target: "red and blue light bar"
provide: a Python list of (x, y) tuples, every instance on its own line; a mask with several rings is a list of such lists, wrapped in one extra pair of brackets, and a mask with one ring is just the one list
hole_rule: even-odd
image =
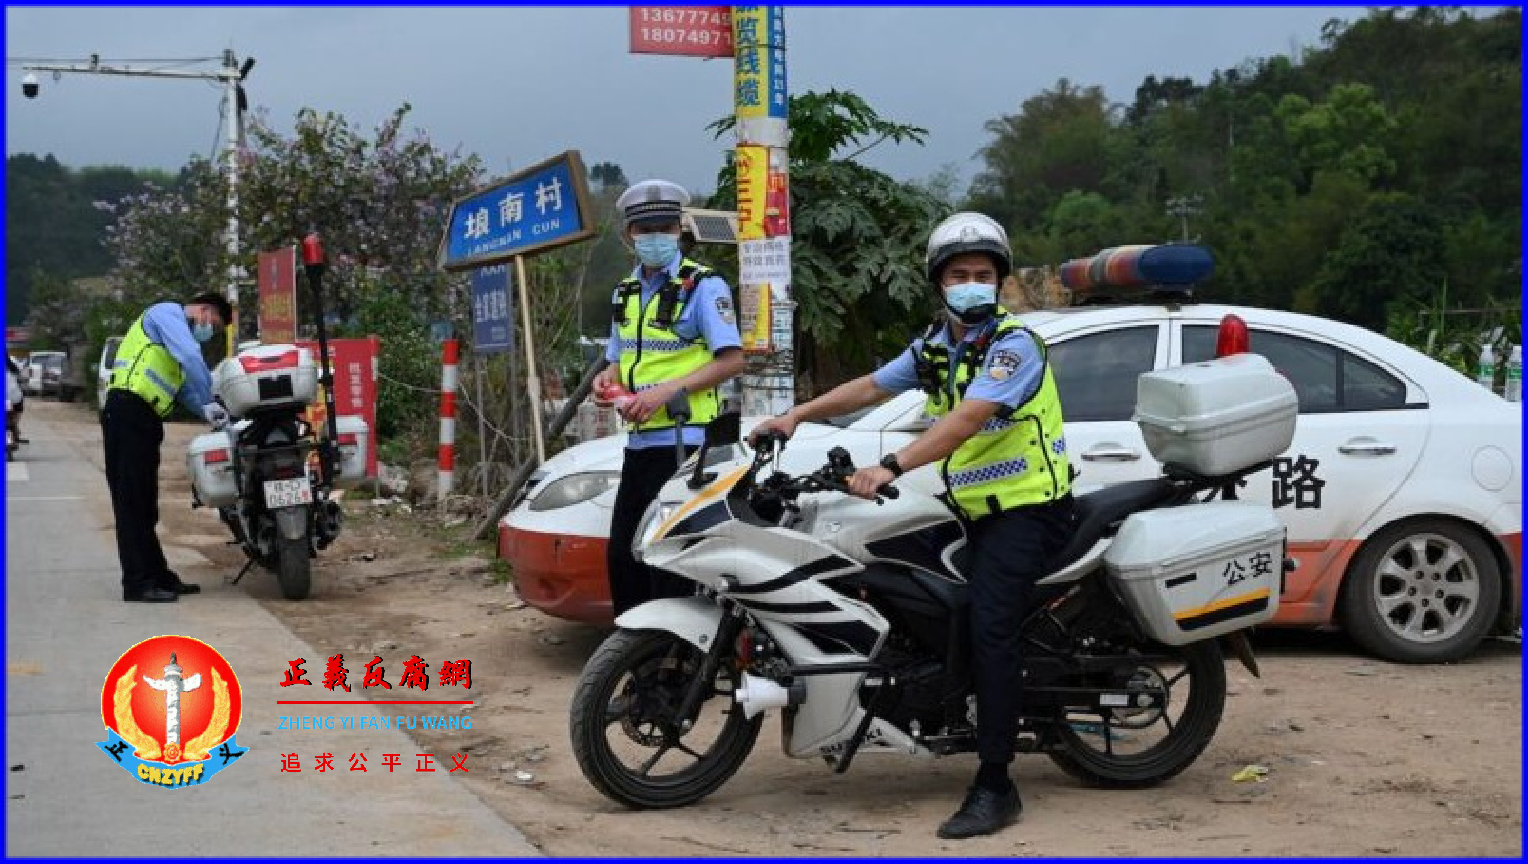
[(1111, 288), (1189, 288), (1207, 279), (1214, 272), (1214, 263), (1209, 251), (1202, 246), (1187, 244), (1166, 244), (1162, 245), (1134, 245), (1111, 247), (1090, 257), (1068, 261), (1060, 267), (1058, 276), (1063, 285), (1075, 292)]

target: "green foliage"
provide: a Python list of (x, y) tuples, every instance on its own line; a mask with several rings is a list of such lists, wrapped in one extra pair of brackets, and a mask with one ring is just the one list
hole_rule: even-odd
[(54, 298), (52, 291), (76, 278), (105, 276), (113, 260), (102, 240), (105, 228), (111, 221), (110, 205), (142, 190), (146, 181), (169, 186), (175, 178), (162, 172), (113, 167), (101, 167), (72, 170), (60, 165), (51, 154), (42, 158), (26, 153), (7, 157), (6, 219), (7, 247), (6, 279), (7, 321), (17, 325), (27, 320), (34, 303), (43, 304)]
[(424, 439), (431, 420), (438, 414), (438, 402), (430, 397), (432, 381), (437, 392), (440, 372), (439, 349), (430, 337), (429, 322), (421, 316), (413, 297), (398, 285), (380, 284), (365, 288), (367, 301), (359, 305), (353, 327), (356, 334), (378, 335), (383, 347), (379, 362), (379, 388), (377, 418), (380, 438), (410, 435)]
[(1179, 239), (1175, 220), (1164, 217), (1168, 199), (1197, 195), (1203, 206), (1189, 218), (1191, 237), (1212, 248), (1218, 273), (1205, 295), (1226, 301), (1318, 312), (1379, 329), (1385, 327), (1390, 306), (1429, 302), (1446, 282), (1450, 302), (1470, 309), (1519, 295), (1521, 281), (1520, 214), (1521, 11), (1512, 8), (1478, 18), (1454, 8), (1376, 9), (1350, 24), (1334, 21), (1324, 28), (1322, 45), (1298, 56), (1256, 59), (1215, 73), (1203, 86), (1189, 79), (1146, 77), (1129, 106), (1113, 106), (1099, 89), (1063, 81), (986, 125), (993, 137), (982, 151), (985, 167), (969, 189), (968, 206), (991, 213), (1008, 227), (1019, 258), (1052, 264), (1111, 245)]
[[(856, 94), (835, 90), (790, 96), (790, 186), (792, 225), (792, 294), (797, 304), (798, 368), (806, 378), (809, 390), (821, 391), (889, 359), (905, 342), (931, 306), (922, 260), (923, 245), (933, 224), (949, 209), (930, 189), (900, 181), (856, 163), (854, 158), (884, 141), (922, 143), (925, 129), (886, 120)], [(710, 205), (725, 208), (736, 207), (735, 173), (729, 160), (718, 174), (718, 190)], [(734, 127), (729, 116), (708, 126), (720, 136)]]

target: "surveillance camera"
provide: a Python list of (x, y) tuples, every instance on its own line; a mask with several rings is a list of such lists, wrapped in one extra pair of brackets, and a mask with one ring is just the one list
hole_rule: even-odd
[(39, 83), (37, 78), (34, 74), (28, 73), (22, 78), (22, 90), (25, 97), (30, 98), (36, 98), (39, 92)]

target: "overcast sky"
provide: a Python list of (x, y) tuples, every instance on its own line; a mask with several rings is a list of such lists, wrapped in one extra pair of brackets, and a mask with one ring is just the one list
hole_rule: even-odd
[[(43, 74), (39, 99), (20, 99), (18, 58), (83, 59), (95, 52), (104, 62), (219, 56), (226, 47), (258, 61), (246, 84), (252, 107), (266, 109), (277, 128), (287, 132), (301, 107), (338, 112), (368, 132), (402, 102), (412, 103), (411, 125), (426, 130), (436, 144), (478, 154), (491, 174), (502, 174), (570, 149), (580, 149), (586, 164), (617, 161), (632, 180), (656, 175), (708, 192), (731, 138), (715, 141), (702, 127), (732, 110), (730, 61), (628, 54), (628, 6), (573, 8), (7, 8), (6, 152), (51, 153), (69, 167), (100, 164), (177, 168), (192, 154), (211, 155), (219, 128), (220, 90), (210, 82)], [(1129, 102), (1145, 74), (1190, 76), (1202, 84), (1215, 69), (1318, 45), (1323, 21), (1363, 17), (1364, 7), (1175, 8), (789, 7), (785, 13), (790, 91), (838, 89), (855, 91), (886, 118), (929, 128), (926, 145), (881, 146), (864, 161), (902, 179), (922, 179), (953, 163), (967, 181), (979, 166), (975, 153), (989, 139), (982, 125), (1063, 78), (1103, 88), (1112, 101)]]

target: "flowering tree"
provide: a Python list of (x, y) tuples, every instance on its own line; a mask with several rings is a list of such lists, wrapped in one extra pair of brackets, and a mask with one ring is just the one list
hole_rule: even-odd
[[(401, 126), (411, 107), (404, 103), (367, 141), (340, 115), (305, 109), (298, 114), (293, 137), (281, 136), (258, 114), (251, 125), (240, 208), (253, 248), (267, 250), (295, 243), (313, 229), (321, 233), (332, 265), (340, 312), (349, 313), (373, 291), (406, 291), (413, 307), (425, 318), (443, 317), (449, 310), (452, 288), (463, 281), (437, 270), (436, 257), (450, 203), (479, 184), (481, 168), (477, 157), (439, 151), (420, 130), (405, 135)], [(350, 269), (364, 268), (364, 277)]]
[(115, 215), (115, 221), (106, 228), (105, 243), (115, 262), (110, 276), (124, 301), (141, 305), (160, 299), (182, 298), (223, 285), (226, 278), (227, 258), (223, 235), (227, 219), (224, 181), (215, 167), (205, 160), (195, 157), (168, 186), (147, 181), (141, 193), (112, 202), (96, 201), (96, 208)]

